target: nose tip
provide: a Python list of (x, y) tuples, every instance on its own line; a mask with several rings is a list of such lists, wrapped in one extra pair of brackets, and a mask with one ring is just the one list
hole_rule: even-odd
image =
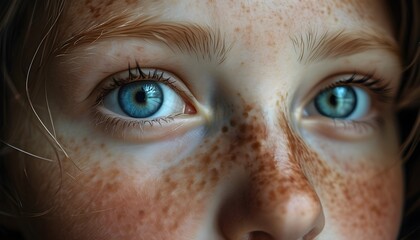
[(314, 239), (322, 230), (324, 223), (324, 218), (320, 205), (314, 202), (300, 199), (289, 199), (289, 203), (285, 210), (262, 211), (256, 212), (259, 210), (249, 211), (251, 208), (239, 210), (240, 204), (233, 204), (237, 207), (231, 205), (224, 208), (220, 218), (220, 225), (222, 233), (225, 239), (234, 240), (273, 240)]
[[(225, 239), (234, 240), (275, 240), (312, 239), (320, 233), (324, 224), (324, 218), (321, 204), (315, 192), (310, 186), (309, 182), (305, 179), (287, 178), (277, 178), (274, 175), (271, 183), (261, 185), (260, 181), (256, 177), (251, 177), (247, 179), (238, 179), (233, 185), (237, 187), (223, 203), (219, 213), (219, 225), (222, 233)], [(296, 180), (302, 186), (296, 187)], [(281, 171), (277, 174), (281, 175)], [(302, 173), (301, 178), (304, 178)]]

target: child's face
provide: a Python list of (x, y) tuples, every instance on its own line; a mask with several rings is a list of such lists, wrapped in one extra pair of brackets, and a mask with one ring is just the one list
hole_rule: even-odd
[[(19, 179), (26, 208), (37, 212), (49, 210), (44, 216), (27, 219), (33, 230), (44, 239), (305, 239), (316, 236), (320, 239), (394, 239), (398, 231), (402, 198), (402, 179), (391, 102), (386, 97), (395, 95), (401, 69), (393, 40), (392, 22), (382, 1), (226, 1), (222, 0), (204, 1), (121, 1), (71, 1), (63, 13), (57, 40), (60, 44), (70, 39), (58, 55), (46, 63), (49, 102), (58, 140), (71, 159), (62, 158), (61, 165), (27, 157), (24, 174), (21, 166), (14, 166), (15, 171), (27, 176), (29, 180)], [(25, 149), (41, 156), (56, 157), (46, 138), (28, 131), (24, 138)], [(41, 116), (51, 130), (46, 109), (39, 107)], [(46, 105), (41, 96), (37, 105)], [(132, 77), (127, 73), (131, 66)]]

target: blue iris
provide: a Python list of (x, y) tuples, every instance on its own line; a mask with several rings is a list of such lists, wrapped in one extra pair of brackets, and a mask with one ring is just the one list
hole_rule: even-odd
[(122, 110), (129, 116), (135, 118), (146, 118), (151, 116), (155, 114), (161, 107), (164, 99), (162, 90), (158, 83), (151, 81), (138, 81), (123, 86), (119, 89), (118, 96), (118, 102)]
[(350, 86), (338, 86), (336, 87), (330, 88), (323, 91), (317, 95), (314, 102), (315, 106), (319, 113), (327, 117), (334, 118), (346, 118), (350, 116), (354, 111), (356, 107), (357, 103), (357, 96), (355, 90)]

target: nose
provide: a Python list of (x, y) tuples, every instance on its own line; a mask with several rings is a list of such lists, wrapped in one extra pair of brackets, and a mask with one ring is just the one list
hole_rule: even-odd
[(321, 207), (318, 200), (310, 193), (289, 191), (290, 196), (283, 194), (281, 189), (278, 194), (271, 191), (265, 192), (253, 189), (252, 182), (251, 185), (244, 185), (235, 192), (228, 198), (224, 202), (219, 214), (219, 225), (223, 238), (231, 240), (279, 240), (284, 239), (288, 240), (301, 239), (312, 239), (319, 234), (322, 229), (324, 221)]
[[(296, 143), (287, 143), (287, 134), (283, 132), (263, 137), (252, 130), (251, 136), (247, 136), (246, 130), (235, 133), (238, 150), (231, 148), (231, 154), (235, 154), (241, 164), (229, 177), (225, 184), (224, 195), (219, 208), (217, 219), (220, 232), (225, 239), (234, 240), (277, 240), (312, 239), (322, 231), (324, 223), (323, 213), (319, 198), (304, 173), (299, 160), (302, 154), (302, 145), (296, 149)], [(256, 129), (250, 125), (241, 129)]]

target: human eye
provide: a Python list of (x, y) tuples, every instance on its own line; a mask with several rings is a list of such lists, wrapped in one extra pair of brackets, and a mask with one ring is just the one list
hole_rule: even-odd
[(303, 120), (311, 123), (310, 125), (314, 127), (322, 133), (332, 136), (342, 138), (367, 136), (375, 130), (380, 124), (382, 115), (382, 110), (392, 102), (391, 90), (384, 81), (376, 79), (370, 75), (363, 75), (354, 74), (336, 77), (333, 82), (317, 91), (315, 95), (304, 108), (302, 114)]
[(143, 141), (151, 141), (163, 139), (175, 135), (183, 133), (200, 123), (200, 115), (198, 112), (199, 107), (194, 98), (186, 86), (179, 79), (169, 72), (154, 68), (141, 68), (138, 65), (134, 68), (129, 68), (125, 71), (117, 73), (108, 78), (100, 89), (98, 98), (94, 107), (94, 113), (97, 125), (114, 136), (123, 138), (124, 140)]

